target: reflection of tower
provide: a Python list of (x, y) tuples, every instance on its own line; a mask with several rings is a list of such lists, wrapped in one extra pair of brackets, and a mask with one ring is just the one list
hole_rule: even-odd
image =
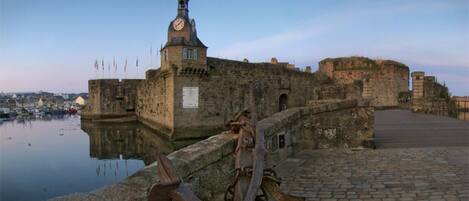
[(115, 163), (116, 161), (115, 168), (115, 176), (117, 179), (118, 171), (118, 162), (116, 159)]
[(126, 161), (125, 159), (125, 166), (126, 172), (126, 176), (129, 176), (128, 169), (127, 159)]
[(101, 167), (98, 161), (97, 165), (98, 165), (96, 169), (96, 174), (99, 178), (101, 170)]
[(163, 153), (169, 153), (172, 149), (171, 145), (157, 134), (143, 125), (134, 123), (118, 123), (120, 124), (86, 122), (82, 122), (81, 127), (89, 136), (90, 154), (91, 157), (103, 160), (116, 159), (139, 159), (139, 160), (143, 159), (146, 165), (151, 164), (154, 160), (154, 156), (152, 158), (155, 148)]

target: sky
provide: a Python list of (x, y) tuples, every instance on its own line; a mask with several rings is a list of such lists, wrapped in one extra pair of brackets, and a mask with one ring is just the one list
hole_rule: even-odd
[[(350, 56), (364, 56), (376, 59), (389, 59), (399, 61), (409, 66), (411, 71), (424, 71), (429, 75), (434, 75), (449, 87), (453, 95), (469, 95), (469, 0), (388, 0), (384, 1), (368, 0), (241, 0), (231, 1), (209, 0), (190, 0), (190, 17), (196, 19), (198, 36), (209, 47), (208, 56), (239, 60), (246, 58), (253, 62), (263, 62), (275, 57), (282, 61), (293, 63), (300, 67), (311, 66), (317, 71), (318, 62), (326, 58)], [(40, 90), (55, 92), (87, 92), (88, 79), (105, 78), (143, 78), (145, 70), (159, 67), (159, 55), (155, 54), (166, 41), (169, 23), (176, 17), (177, 0), (0, 0), (0, 92), (27, 92)], [(105, 70), (95, 71), (94, 66), (95, 60), (105, 61)], [(126, 74), (123, 69), (127, 58), (128, 64)], [(113, 67), (113, 60), (117, 61), (117, 72)], [(134, 64), (139, 60), (139, 68)]]

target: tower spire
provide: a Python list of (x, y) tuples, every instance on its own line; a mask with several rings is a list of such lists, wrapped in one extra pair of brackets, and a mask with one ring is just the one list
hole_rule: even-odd
[(189, 0), (178, 0), (178, 16), (181, 17), (188, 17), (188, 12), (189, 12), (188, 8), (188, 4)]

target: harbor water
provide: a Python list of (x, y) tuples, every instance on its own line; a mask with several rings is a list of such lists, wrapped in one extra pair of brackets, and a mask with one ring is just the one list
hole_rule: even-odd
[(55, 197), (77, 192), (88, 192), (124, 179), (154, 161), (156, 152), (169, 153), (174, 149), (172, 145), (148, 128), (138, 123), (101, 123), (81, 122), (79, 116), (65, 116), (60, 117), (30, 120), (19, 120), (0, 122), (0, 201), (18, 201), (45, 200)]

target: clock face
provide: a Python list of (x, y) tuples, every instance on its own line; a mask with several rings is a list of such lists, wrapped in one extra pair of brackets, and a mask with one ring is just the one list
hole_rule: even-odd
[(185, 21), (181, 18), (177, 18), (173, 23), (173, 28), (177, 31), (179, 31), (183, 29), (185, 24)]

